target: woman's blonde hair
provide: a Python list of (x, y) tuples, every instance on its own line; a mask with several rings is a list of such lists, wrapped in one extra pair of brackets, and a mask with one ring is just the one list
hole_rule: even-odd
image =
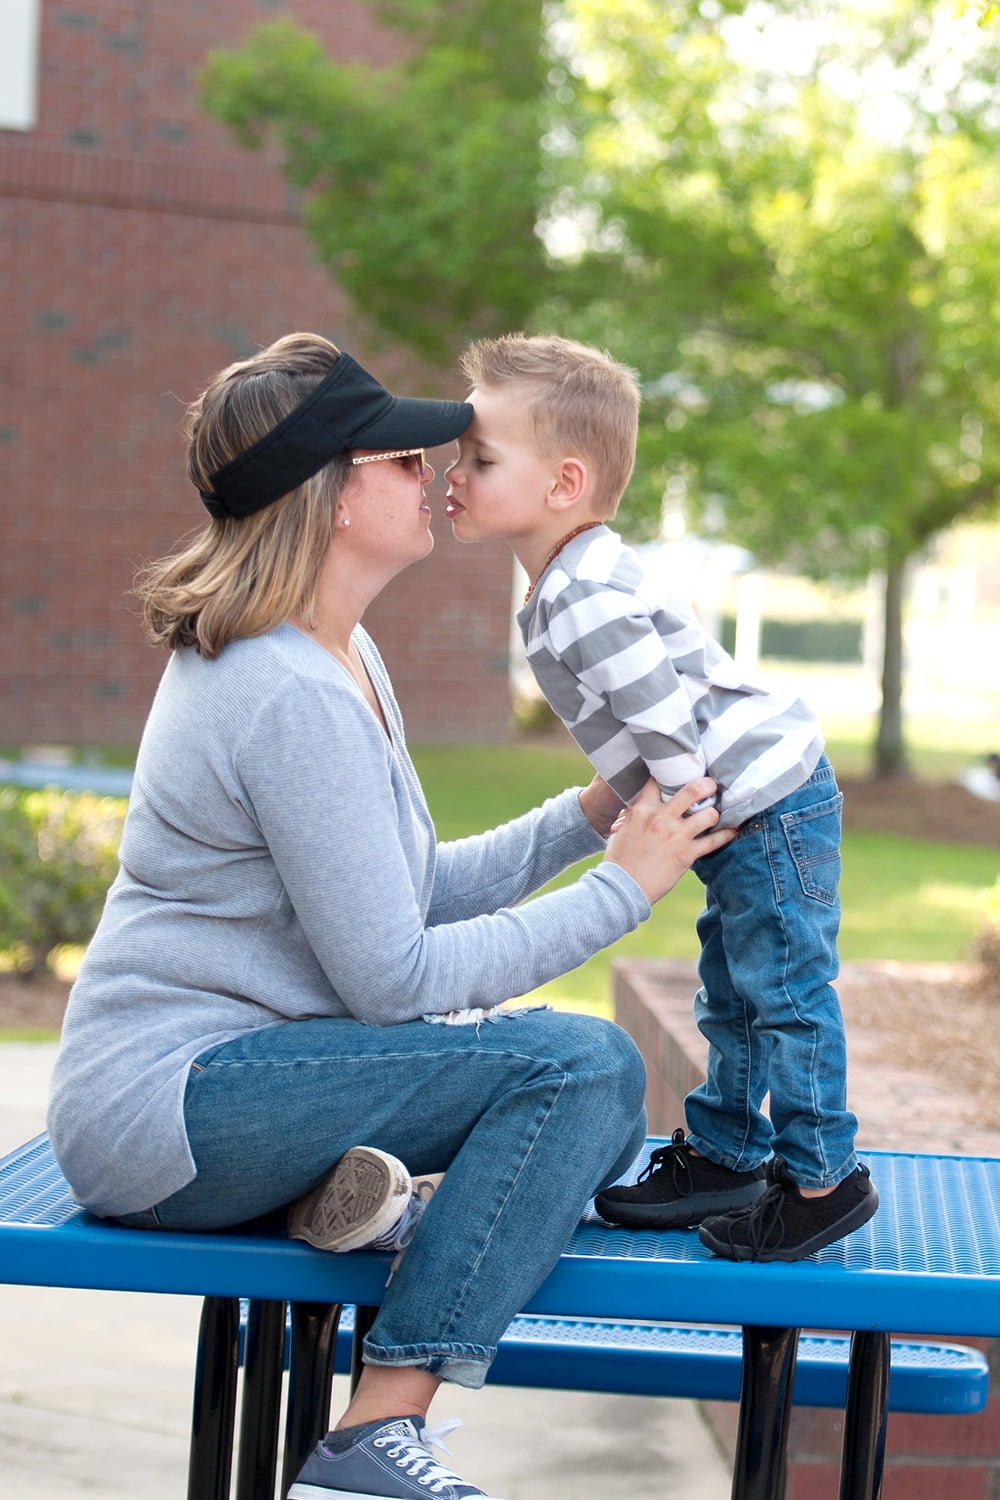
[(474, 342), (459, 358), (460, 371), (471, 386), (498, 387), (513, 383), (522, 388), (540, 452), (553, 457), (569, 451), (589, 461), (593, 482), (592, 499), (596, 513), (606, 518), (613, 516), (631, 476), (635, 462), (640, 396), (636, 373), (597, 348), (556, 336), (514, 334)]
[[(282, 498), (246, 517), (213, 519), (178, 551), (144, 568), (135, 585), (151, 641), (171, 649), (193, 645), (205, 658), (215, 658), (230, 641), (261, 635), (295, 614), (311, 620), (319, 574), (330, 540), (345, 481), (351, 471), (349, 454), (344, 453)], [(321, 383), (340, 355), (337, 347), (317, 334), (297, 333), (283, 337), (259, 353), (222, 369), (188, 409), (185, 427), (188, 474), (199, 491), (211, 492), (210, 476), (266, 435)]]

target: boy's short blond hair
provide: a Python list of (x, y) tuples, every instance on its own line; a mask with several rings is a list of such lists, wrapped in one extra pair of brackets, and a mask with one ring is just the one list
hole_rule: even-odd
[(508, 335), (474, 342), (460, 358), (460, 371), (472, 387), (496, 388), (515, 383), (523, 386), (538, 446), (546, 456), (577, 455), (587, 462), (593, 485), (591, 495), (594, 511), (603, 518), (613, 517), (633, 471), (641, 394), (636, 373), (599, 349), (557, 336)]

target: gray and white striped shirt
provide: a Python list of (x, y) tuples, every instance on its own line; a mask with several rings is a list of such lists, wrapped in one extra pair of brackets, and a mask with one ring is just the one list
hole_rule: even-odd
[(530, 666), (544, 695), (596, 769), (626, 801), (632, 801), (651, 773), (667, 795), (698, 776), (709, 774), (720, 784), (720, 826), (737, 826), (801, 786), (813, 772), (824, 748), (817, 718), (801, 700), (744, 681), (735, 662), (703, 628), (685, 601), (668, 597), (644, 569), (640, 558), (604, 525), (574, 537), (545, 570), (527, 604), (517, 614)]

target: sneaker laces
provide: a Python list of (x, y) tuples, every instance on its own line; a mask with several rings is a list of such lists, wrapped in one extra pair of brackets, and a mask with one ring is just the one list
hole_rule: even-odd
[(637, 1181), (641, 1183), (654, 1175), (670, 1169), (672, 1184), (677, 1196), (682, 1197), (689, 1196), (693, 1189), (693, 1183), (690, 1162), (690, 1150), (686, 1143), (685, 1132), (681, 1127), (673, 1131), (670, 1145), (655, 1149), (651, 1154), (649, 1162), (639, 1175)]
[(444, 1175), (440, 1173), (425, 1177), (412, 1179), (412, 1192), (423, 1201), (425, 1206), (434, 1195)]
[(423, 1427), (420, 1431), (420, 1441), (427, 1446), (435, 1446), (451, 1456), (451, 1451), (443, 1440), (462, 1425), (462, 1419), (454, 1418), (432, 1425)]
[(783, 1211), (786, 1200), (786, 1189), (791, 1182), (784, 1159), (776, 1155), (768, 1164), (767, 1173), (768, 1185), (755, 1202), (747, 1208), (727, 1214), (719, 1223), (726, 1229), (724, 1236), (731, 1246), (734, 1242), (733, 1230), (738, 1226), (745, 1231), (746, 1242), (751, 1252), (751, 1258), (756, 1259), (759, 1253), (782, 1241), (784, 1233)]
[(428, 1204), (439, 1186), (444, 1174), (431, 1174), (426, 1177), (411, 1180), (411, 1195), (401, 1217), (393, 1227), (371, 1242), (370, 1248), (396, 1252), (386, 1282), (386, 1288), (390, 1284)]
[(373, 1240), (365, 1248), (395, 1252), (385, 1284), (387, 1289), (390, 1285), (433, 1193), (433, 1189), (426, 1196), (420, 1191), (413, 1191), (401, 1216), (395, 1225)]
[(402, 1214), (395, 1224), (367, 1244), (366, 1249), (400, 1252), (408, 1246), (425, 1209), (427, 1200), (416, 1192), (412, 1192)]
[(442, 1439), (461, 1424), (461, 1419), (452, 1419), (445, 1422), (420, 1429), (417, 1440), (396, 1434), (376, 1435), (372, 1446), (386, 1449), (388, 1457), (409, 1476), (416, 1479), (431, 1492), (440, 1492), (449, 1484), (465, 1485), (465, 1481), (448, 1468), (438, 1463), (427, 1447), (432, 1444), (449, 1452)]

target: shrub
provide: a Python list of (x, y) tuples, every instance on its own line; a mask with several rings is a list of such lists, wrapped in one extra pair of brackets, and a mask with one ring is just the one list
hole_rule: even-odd
[(97, 925), (108, 887), (117, 873), (117, 855), (125, 809), (124, 800), (56, 789), (32, 790), (0, 786), (0, 949), (12, 952), (18, 972), (27, 979), (44, 970), (50, 954), (60, 945), (88, 943)]
[[(771, 659), (816, 662), (854, 663), (862, 660), (862, 622), (848, 619), (804, 619), (796, 620), (762, 619), (759, 656)], [(728, 616), (721, 621), (720, 642), (731, 654), (735, 646), (736, 622), (734, 617)]]

